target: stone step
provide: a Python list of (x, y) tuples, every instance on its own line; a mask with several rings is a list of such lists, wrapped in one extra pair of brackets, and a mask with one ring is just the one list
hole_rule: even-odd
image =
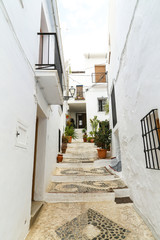
[(103, 181), (92, 181), (74, 182), (52, 182), (49, 187), (48, 192), (51, 193), (99, 193), (104, 193), (113, 192), (114, 189), (122, 189), (127, 188), (125, 183), (120, 179), (115, 179), (111, 181), (107, 180)]
[(99, 202), (110, 201), (114, 201), (115, 199), (115, 194), (114, 192), (110, 192), (110, 193), (76, 193), (46, 193), (45, 196), (45, 202), (52, 203), (57, 203), (64, 202), (68, 203), (73, 202)]
[(85, 167), (90, 168), (94, 167), (94, 162), (88, 163), (76, 162), (72, 163), (68, 162), (60, 162), (62, 163), (57, 163), (56, 167), (57, 166), (59, 168), (69, 168), (67, 169), (74, 168), (79, 168), (84, 167), (84, 163), (85, 165)]
[(102, 176), (52, 176), (52, 177), (51, 181), (54, 182), (77, 182), (92, 181), (111, 181), (115, 180), (116, 176), (112, 175), (104, 176), (100, 175)]
[(30, 229), (37, 218), (44, 204), (44, 202), (38, 201), (32, 201), (31, 206), (31, 212), (30, 225)]

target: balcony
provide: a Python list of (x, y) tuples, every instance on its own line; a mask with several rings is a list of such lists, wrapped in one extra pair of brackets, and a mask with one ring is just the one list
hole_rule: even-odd
[(55, 105), (62, 104), (63, 102), (63, 93), (62, 72), (63, 74), (59, 47), (56, 33), (38, 33), (39, 39), (39, 58), (38, 62), (40, 63), (35, 64), (36, 68), (35, 74), (38, 82), (43, 93), (44, 97), (48, 103), (49, 104)]

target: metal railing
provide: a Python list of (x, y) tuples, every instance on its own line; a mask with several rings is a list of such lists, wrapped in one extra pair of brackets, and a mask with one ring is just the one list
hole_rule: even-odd
[(142, 135), (143, 141), (145, 158), (146, 164), (146, 168), (151, 169), (160, 170), (160, 126), (158, 114), (158, 110), (157, 109), (153, 109), (143, 118), (141, 120)]
[(107, 72), (101, 72), (97, 73), (92, 73), (91, 75), (92, 79), (92, 83), (106, 83), (106, 76)]
[(56, 33), (37, 33), (37, 36), (38, 34), (40, 38), (39, 45), (39, 60), (37, 64), (35, 64), (36, 68), (36, 70), (57, 70), (62, 90), (63, 92), (62, 78), (62, 74), (63, 72), (62, 67), (60, 54), (58, 42)]

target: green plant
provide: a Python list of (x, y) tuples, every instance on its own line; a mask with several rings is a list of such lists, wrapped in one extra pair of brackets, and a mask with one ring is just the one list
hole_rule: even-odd
[(91, 142), (92, 137), (87, 137), (87, 142)]
[(70, 126), (66, 126), (65, 131), (65, 136), (72, 136), (73, 139), (76, 139), (77, 137), (77, 135), (76, 135), (74, 127)]
[(101, 122), (97, 119), (97, 115), (96, 117), (95, 115), (93, 119), (90, 119), (90, 123), (92, 128), (92, 131), (94, 134), (95, 135), (97, 131), (99, 122)]
[(91, 131), (89, 133), (92, 138), (94, 138), (94, 133), (95, 132)]
[(62, 138), (62, 143), (68, 143), (68, 139), (63, 133)]
[(85, 127), (83, 130), (82, 128), (82, 132), (84, 135), (87, 131)]
[(109, 102), (107, 98), (107, 101), (104, 107), (106, 115), (107, 114), (109, 113)]
[(103, 149), (108, 149), (110, 145), (111, 141), (111, 134), (112, 132), (110, 128), (109, 130), (109, 121), (105, 120), (107, 121), (103, 121), (100, 123), (100, 127), (98, 131), (95, 136), (95, 144)]

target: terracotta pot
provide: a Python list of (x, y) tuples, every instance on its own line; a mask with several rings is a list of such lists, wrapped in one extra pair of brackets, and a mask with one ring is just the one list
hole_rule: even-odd
[(72, 141), (72, 136), (67, 136), (68, 140), (68, 143), (71, 143)]
[(83, 141), (86, 142), (87, 142), (87, 138), (83, 138)]
[(57, 156), (57, 160), (58, 164), (60, 162), (62, 162), (63, 158), (63, 154), (58, 154)]
[(90, 142), (93, 143), (94, 143), (94, 139), (91, 139)]
[(99, 159), (100, 158), (101, 159), (105, 159), (106, 158), (107, 150), (105, 149), (97, 149)]
[(66, 148), (62, 148), (62, 153), (66, 153)]
[(67, 143), (62, 143), (62, 148), (67, 148)]

